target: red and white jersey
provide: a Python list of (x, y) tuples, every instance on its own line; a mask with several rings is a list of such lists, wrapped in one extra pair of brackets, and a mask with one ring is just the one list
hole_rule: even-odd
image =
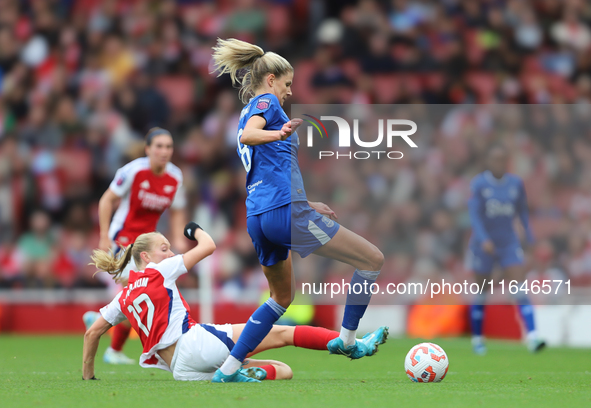
[(104, 319), (112, 325), (116, 325), (127, 318), (139, 336), (143, 347), (143, 352), (140, 358), (140, 365), (147, 368), (153, 367), (171, 371), (169, 366), (155, 353), (173, 344), (196, 323), (190, 316), (190, 308), (180, 293), (176, 285), (176, 279), (188, 271), (185, 267), (182, 255), (176, 255), (157, 264), (149, 263), (143, 271), (131, 271), (128, 284), (108, 305), (102, 308), (100, 312)]
[(108, 234), (112, 240), (121, 245), (126, 246), (134, 242), (137, 237), (144, 233), (155, 231), (159, 218), (167, 208), (180, 209), (185, 208), (186, 200), (182, 185), (183, 179), (181, 170), (172, 163), (168, 163), (164, 174), (158, 176), (152, 172), (148, 157), (143, 157), (133, 161), (118, 170), (109, 188), (118, 196), (122, 198), (121, 202), (112, 220)]

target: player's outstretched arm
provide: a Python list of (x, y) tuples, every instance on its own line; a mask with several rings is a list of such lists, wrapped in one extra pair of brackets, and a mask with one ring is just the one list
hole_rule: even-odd
[(187, 238), (192, 240), (197, 241), (197, 246), (187, 252), (183, 256), (184, 264), (187, 270), (191, 268), (203, 259), (212, 254), (216, 248), (214, 241), (208, 233), (202, 230), (200, 226), (194, 222), (189, 222), (185, 227), (184, 234)]
[(105, 320), (102, 316), (99, 316), (92, 326), (87, 330), (84, 337), (83, 354), (83, 379), (88, 380), (95, 379), (94, 366), (95, 359), (100, 338), (104, 333), (113, 326)]
[(266, 124), (266, 120), (262, 116), (255, 115), (249, 119), (240, 138), (240, 143), (253, 146), (265, 144), (278, 141), (283, 141), (290, 137), (302, 123), (302, 119), (294, 119), (284, 124), (280, 130), (262, 130)]
[(255, 115), (248, 120), (240, 137), (240, 143), (252, 146), (266, 144), (272, 142), (281, 141), (281, 132), (278, 130), (263, 130), (267, 120), (260, 116)]
[(108, 251), (113, 244), (108, 236), (109, 227), (116, 203), (120, 199), (109, 187), (102, 196), (99, 202), (98, 209), (100, 233), (99, 250)]
[(186, 223), (186, 217), (184, 208), (180, 209), (176, 209), (170, 208), (170, 229), (172, 240), (172, 245), (174, 249), (179, 253), (184, 253), (188, 248), (187, 241), (182, 238), (183, 228)]

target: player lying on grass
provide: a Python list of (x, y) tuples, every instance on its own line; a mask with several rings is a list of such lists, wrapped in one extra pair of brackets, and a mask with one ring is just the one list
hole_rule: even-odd
[[(160, 128), (151, 128), (145, 136), (145, 157), (134, 160), (118, 170), (112, 182), (101, 198), (98, 210), (100, 229), (100, 240), (98, 248), (105, 251), (112, 249), (119, 256), (120, 249), (133, 243), (141, 233), (154, 231), (161, 216), (165, 210), (169, 209), (171, 230), (176, 238), (173, 242), (176, 249), (184, 252), (186, 245), (180, 234), (185, 223), (185, 210), (186, 200), (183, 187), (183, 176), (181, 170), (170, 161), (173, 154), (173, 138), (168, 130)], [(110, 347), (106, 349), (103, 357), (104, 363), (117, 364), (133, 364), (134, 360), (127, 357), (123, 352), (123, 347), (130, 333), (131, 326), (125, 321), (114, 328)], [(130, 270), (137, 268), (132, 257), (127, 266), (121, 273), (117, 281), (108, 281), (113, 294), (117, 293), (126, 285)], [(82, 318), (88, 328), (96, 319), (99, 313), (89, 310)]]
[[(95, 250), (92, 257), (93, 263), (98, 269), (107, 272), (116, 280), (132, 256), (139, 271), (130, 271), (128, 285), (106, 306), (99, 311), (101, 315), (87, 331), (84, 338), (83, 357), (83, 380), (95, 379), (94, 363), (100, 338), (109, 328), (127, 319), (139, 335), (143, 348), (139, 363), (143, 367), (154, 367), (172, 372), (175, 380), (211, 380), (214, 373), (227, 358), (244, 328), (245, 324), (231, 325), (198, 324), (191, 318), (189, 308), (176, 286), (176, 280), (201, 260), (212, 254), (216, 247), (211, 237), (195, 223), (189, 223), (185, 228), (185, 236), (198, 242), (197, 246), (182, 255), (176, 255), (171, 251), (169, 242), (162, 234), (155, 232), (140, 235), (133, 244), (125, 249), (122, 257), (115, 256), (112, 251)], [(322, 328), (303, 326), (294, 327), (274, 326), (268, 335), (249, 356), (270, 349), (291, 345), (312, 349), (327, 350), (327, 342), (338, 337), (340, 333)], [(270, 360), (256, 360), (249, 358), (245, 362), (238, 376), (240, 382), (257, 382), (261, 379), (290, 379), (293, 371), (286, 364)], [(379, 344), (386, 340), (388, 329), (383, 327), (357, 341), (375, 353)]]

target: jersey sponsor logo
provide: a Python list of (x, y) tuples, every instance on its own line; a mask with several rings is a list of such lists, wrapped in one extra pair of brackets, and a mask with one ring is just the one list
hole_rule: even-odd
[(143, 181), (140, 185), (140, 188), (145, 189), (149, 189), (150, 187), (149, 181), (147, 180)]
[(260, 180), (256, 182), (247, 186), (247, 189), (249, 194), (255, 191), (256, 187), (263, 183), (263, 180)]
[(140, 190), (138, 197), (140, 199), (141, 205), (144, 208), (152, 210), (163, 211), (171, 205), (171, 201), (168, 197), (148, 192), (144, 190)]
[(494, 199), (486, 200), (486, 217), (493, 218), (499, 216), (512, 216), (515, 212), (514, 207), (512, 203), (502, 203), (498, 200)]
[(126, 177), (122, 176), (117, 180), (116, 184), (117, 186), (121, 186), (125, 180), (125, 178)]
[(163, 188), (164, 193), (168, 194), (174, 191), (175, 187), (176, 186), (169, 185), (165, 185)]
[(267, 98), (260, 98), (257, 102), (256, 108), (261, 110), (265, 110), (269, 108), (271, 101), (271, 99)]

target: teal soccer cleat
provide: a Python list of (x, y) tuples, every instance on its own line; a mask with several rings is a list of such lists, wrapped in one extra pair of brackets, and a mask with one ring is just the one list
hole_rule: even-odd
[(361, 340), (357, 339), (355, 344), (348, 347), (345, 347), (342, 340), (338, 337), (328, 342), (327, 348), (331, 354), (339, 354), (344, 355), (353, 359), (358, 359), (367, 356), (371, 356), (377, 352), (379, 344), (383, 344), (387, 339), (389, 327), (383, 326), (371, 333), (367, 333)]
[(373, 332), (368, 333), (364, 335), (362, 339), (357, 341), (365, 344), (368, 350), (366, 356), (371, 356), (375, 354), (378, 350), (378, 345), (385, 343), (389, 333), (389, 327), (385, 326), (382, 326)]
[[(260, 380), (246, 376), (241, 372), (245, 370), (241, 369), (230, 375), (225, 375), (219, 369), (215, 372), (211, 382), (214, 383), (219, 383), (242, 382), (252, 382), (257, 383), (261, 382)], [(266, 371), (265, 374), (266, 377)]]
[(267, 374), (266, 370), (260, 367), (252, 367), (248, 368), (244, 368), (239, 370), (241, 374), (247, 377), (256, 379), (257, 380), (262, 381), (266, 378)]
[(101, 314), (98, 312), (93, 311), (89, 311), (84, 313), (83, 317), (83, 321), (85, 326), (87, 330), (91, 327)]

